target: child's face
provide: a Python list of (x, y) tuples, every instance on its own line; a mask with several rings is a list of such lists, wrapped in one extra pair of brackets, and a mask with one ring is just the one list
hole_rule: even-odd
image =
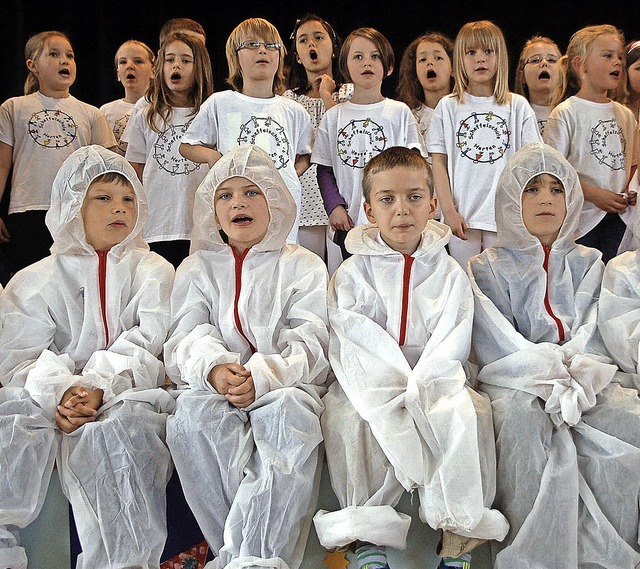
[(622, 75), (623, 45), (615, 34), (602, 34), (593, 41), (584, 60), (576, 62), (579, 72), (581, 85), (581, 89), (596, 92), (603, 92), (615, 89)]
[(383, 80), (386, 78), (380, 52), (376, 46), (371, 40), (361, 37), (355, 37), (350, 45), (347, 60), (347, 67), (352, 81), (355, 87), (363, 89), (370, 89), (381, 85)]
[(76, 64), (73, 50), (69, 42), (66, 38), (59, 36), (53, 36), (46, 41), (41, 53), (35, 60), (27, 60), (27, 67), (37, 76), (40, 86), (40, 90), (47, 94), (47, 91), (54, 92), (68, 91), (71, 86), (74, 82), (76, 77)]
[(409, 255), (415, 252), (420, 243), (422, 233), (429, 219), (433, 219), (436, 209), (436, 199), (431, 197), (426, 177), (424, 170), (416, 170), (403, 167), (398, 167), (379, 172), (372, 177), (369, 203), (365, 202), (364, 207), (368, 220), (372, 223), (376, 223), (383, 239), (392, 249)]
[(318, 21), (311, 20), (301, 25), (296, 32), (296, 49), (298, 62), (309, 72), (318, 73), (326, 73), (331, 74), (333, 47), (332, 39), (327, 31), (322, 24)]
[(229, 243), (239, 254), (258, 243), (264, 238), (270, 221), (270, 216), (266, 199), (261, 189), (251, 181), (243, 177), (233, 177), (222, 182), (215, 192), (214, 203), (216, 218), (221, 228), (227, 236)]
[(128, 43), (121, 46), (116, 55), (117, 65), (117, 78), (123, 85), (125, 90), (129, 90), (144, 93), (149, 86), (150, 81), (153, 75), (153, 65), (149, 58), (147, 52), (140, 46), (132, 43)]
[(195, 81), (194, 64), (194, 57), (192, 49), (186, 44), (180, 41), (173, 41), (166, 46), (164, 56), (163, 76), (166, 85), (173, 95), (176, 102), (183, 102), (188, 99), (188, 95)]
[(240, 67), (244, 81), (272, 81), (278, 70), (280, 59), (280, 49), (266, 48), (265, 43), (272, 45), (274, 42), (271, 40), (268, 41), (261, 37), (255, 36), (246, 36), (241, 43), (254, 42), (260, 42), (259, 48), (243, 47), (237, 51), (238, 63)]
[(629, 83), (630, 95), (637, 97), (640, 97), (640, 59), (629, 66), (628, 71), (627, 69)]
[(555, 176), (545, 173), (534, 177), (526, 185), (522, 194), (522, 219), (528, 231), (546, 245), (551, 246), (557, 237), (566, 215), (565, 189), (563, 185)]
[(90, 184), (81, 209), (86, 241), (97, 251), (107, 250), (121, 242), (130, 234), (134, 227), (137, 217), (137, 209), (135, 192), (129, 183), (107, 182), (99, 180)]
[(416, 73), (419, 81), (422, 87), (425, 92), (450, 92), (451, 88), (452, 64), (451, 60), (444, 48), (440, 43), (428, 41), (423, 41), (417, 46), (416, 53)]
[(532, 92), (549, 94), (556, 88), (559, 77), (560, 69), (560, 65), (558, 61), (561, 55), (558, 49), (552, 44), (544, 42), (537, 42), (530, 45), (526, 50), (524, 57), (524, 82), (528, 87), (530, 95)]
[(483, 46), (471, 46), (464, 52), (463, 63), (464, 69), (468, 79), (469, 89), (476, 87), (490, 86), (492, 91), (495, 76), (497, 71), (497, 54), (493, 49)]

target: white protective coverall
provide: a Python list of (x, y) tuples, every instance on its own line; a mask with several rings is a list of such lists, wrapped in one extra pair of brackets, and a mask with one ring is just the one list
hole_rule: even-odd
[[(632, 568), (640, 563), (638, 543), (638, 499), (640, 492), (640, 427), (637, 392), (621, 387), (617, 368), (608, 357), (596, 324), (598, 299), (604, 268), (599, 251), (575, 244), (573, 239), (584, 199), (575, 171), (555, 149), (539, 143), (524, 146), (510, 161), (500, 177), (496, 198), (497, 245), (470, 260), (469, 270), (475, 297), (474, 346), (480, 368), (478, 378), (492, 402), (498, 461), (496, 506), (507, 516), (511, 528), (494, 563), (497, 569), (524, 567), (533, 569)], [(522, 216), (522, 192), (529, 179), (544, 172), (555, 176), (564, 184), (567, 214), (555, 242), (548, 248), (526, 230)]]
[(353, 256), (343, 263), (334, 275), (329, 289), (330, 363), (338, 381), (332, 383), (324, 399), (325, 409), (322, 420), (325, 448), (333, 487), (342, 509), (336, 512), (319, 511), (313, 520), (321, 543), (329, 549), (360, 540), (403, 549), (411, 518), (393, 509), (404, 491), (418, 490), (421, 519), (432, 527), (479, 539), (503, 539), (509, 527), (502, 513), (489, 509), (495, 495), (495, 451), (489, 399), (468, 387), (465, 368), (470, 348), (474, 300), (466, 274), (444, 249), (452, 234), (447, 226), (429, 220), (416, 253), (409, 256), (393, 250), (382, 241), (375, 225), (358, 226), (348, 233), (346, 245)]
[[(178, 269), (172, 297), (172, 325), (164, 356), (170, 378), (184, 390), (177, 398), (175, 415), (168, 420), (167, 440), (188, 502), (215, 556), (213, 567), (258, 567), (297, 568), (301, 562), (317, 494), (319, 480), (322, 437), (319, 418), (322, 410), (321, 398), (329, 367), (327, 358), (328, 328), (326, 309), (327, 269), (319, 257), (300, 246), (285, 243), (296, 216), (296, 204), (268, 154), (256, 146), (244, 145), (229, 151), (216, 163), (196, 192), (191, 252)], [(217, 186), (236, 175), (254, 182), (266, 196), (271, 219), (263, 240), (240, 255), (224, 242), (215, 216), (214, 197)], [(238, 362), (252, 373), (257, 400), (244, 410), (232, 406), (206, 379), (215, 365)]]
[[(26, 557), (10, 530), (28, 525), (38, 514), (46, 493), (56, 453), (63, 490), (71, 502), (83, 551), (78, 560), (77, 568), (158, 568), (166, 537), (165, 488), (171, 473), (170, 454), (164, 443), (166, 414), (173, 406), (173, 399), (159, 387), (165, 383), (164, 367), (158, 358), (168, 331), (170, 294), (174, 275), (173, 267), (159, 255), (151, 252), (139, 236), (146, 216), (146, 197), (134, 171), (124, 158), (97, 145), (77, 149), (63, 164), (54, 181), (51, 205), (46, 221), (54, 240), (52, 255), (20, 271), (10, 281), (0, 297), (0, 402), (0, 567), (26, 568)], [(81, 210), (89, 182), (105, 172), (121, 172), (131, 183), (136, 192), (138, 216), (131, 234), (108, 252), (98, 253), (86, 242)], [(83, 425), (71, 434), (62, 434), (55, 426), (55, 409), (67, 389), (73, 385), (104, 389), (104, 397), (97, 421)]]

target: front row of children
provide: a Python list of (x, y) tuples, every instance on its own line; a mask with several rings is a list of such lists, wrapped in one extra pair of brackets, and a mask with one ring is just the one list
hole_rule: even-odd
[[(122, 157), (95, 145), (82, 148), (68, 158), (56, 177), (47, 224), (55, 240), (51, 256), (17, 273), (0, 296), (0, 547), (0, 567), (27, 568), (16, 533), (39, 513), (55, 459), (75, 516), (83, 552), (77, 567), (158, 567), (165, 536), (165, 488), (174, 462), (189, 504), (216, 557), (209, 567), (299, 567), (317, 494), (324, 447), (340, 512), (318, 512), (313, 520), (324, 547), (354, 546), (359, 568), (387, 568), (386, 546), (404, 548), (410, 519), (393, 509), (404, 491), (419, 491), (421, 520), (441, 531), (440, 567), (470, 567), (470, 550), (487, 539), (496, 543), (495, 567), (634, 567), (639, 564), (638, 507), (640, 492), (640, 401), (637, 394), (640, 251), (627, 252), (604, 267), (598, 251), (574, 244), (573, 237), (583, 199), (575, 171), (558, 152), (539, 142), (521, 148), (505, 169), (497, 186), (497, 245), (471, 260), (467, 278), (445, 250), (451, 230), (432, 219), (436, 209), (431, 172), (426, 160), (409, 148), (389, 148), (370, 161), (364, 171), (365, 213), (371, 224), (353, 228), (345, 243), (352, 256), (339, 267), (331, 281), (319, 256), (285, 241), (296, 217), (296, 204), (266, 151), (247, 145), (231, 149), (213, 167), (196, 192), (191, 254), (176, 271), (139, 238), (146, 214), (145, 195), (133, 169)], [(166, 389), (163, 362), (175, 388)]]

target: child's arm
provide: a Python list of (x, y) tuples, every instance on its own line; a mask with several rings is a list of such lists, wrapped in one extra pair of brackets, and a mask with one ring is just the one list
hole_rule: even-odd
[(295, 166), (295, 170), (298, 177), (302, 176), (307, 169), (309, 168), (311, 163), (310, 160), (311, 155), (309, 154), (296, 155)]
[(334, 79), (330, 76), (325, 73), (316, 79), (321, 100), (322, 100), (325, 107), (325, 111), (337, 104), (333, 97), (336, 86)]
[(138, 178), (141, 183), (142, 183), (143, 179), (143, 175), (144, 171), (145, 163), (134, 162), (130, 162), (131, 165), (135, 171)]
[(195, 144), (181, 143), (179, 149), (180, 154), (186, 159), (196, 163), (207, 163), (211, 168), (223, 155), (215, 149), (200, 145)]
[(319, 164), (317, 166), (317, 179), (325, 209), (329, 217), (329, 223), (334, 230), (348, 231), (354, 227), (354, 223), (347, 212), (347, 206), (346, 202), (339, 192), (335, 176), (332, 167)]
[[(4, 193), (12, 166), (13, 147), (3, 142), (0, 142), (0, 201)], [(0, 218), (0, 243), (7, 243), (10, 239), (10, 235), (5, 225), (4, 221)]]
[(457, 211), (452, 195), (448, 171), (448, 159), (446, 154), (435, 153), (431, 153), (433, 174), (435, 191), (443, 213), (444, 221), (451, 229), (453, 234), (457, 237), (463, 240), (467, 240), (466, 233), (467, 227), (464, 219)]
[(609, 213), (623, 213), (629, 204), (625, 194), (620, 194), (596, 186), (585, 181), (583, 177), (579, 176), (581, 186), (583, 191), (584, 199), (592, 203), (602, 210)]

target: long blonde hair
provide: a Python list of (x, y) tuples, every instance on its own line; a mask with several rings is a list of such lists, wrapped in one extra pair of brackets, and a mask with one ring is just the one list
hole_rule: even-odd
[(509, 72), (508, 53), (504, 36), (500, 28), (492, 22), (487, 20), (482, 20), (467, 23), (462, 26), (458, 33), (454, 43), (454, 53), (453, 66), (455, 82), (453, 91), (459, 101), (463, 102), (469, 83), (468, 77), (464, 69), (464, 55), (468, 49), (481, 47), (492, 49), (496, 54), (497, 68), (494, 83), (494, 90), (493, 95), (497, 104), (506, 104), (510, 98), (510, 93), (508, 84)]
[[(26, 43), (24, 51), (25, 61), (31, 60), (35, 60), (41, 55), (50, 39), (54, 37), (60, 37), (66, 39), (71, 46), (70, 40), (63, 32), (52, 30), (38, 33), (30, 37)], [(24, 84), (24, 95), (28, 95), (38, 91), (40, 87), (38, 78), (30, 69)]]
[[(575, 59), (579, 58), (583, 61), (589, 55), (592, 44), (599, 37), (603, 35), (616, 35), (623, 47), (625, 43), (624, 34), (614, 26), (607, 24), (602, 25), (588, 26), (579, 30), (572, 35), (569, 42), (566, 53), (566, 70), (567, 75), (565, 88), (559, 100), (564, 100), (578, 93), (581, 87), (580, 79), (578, 71), (575, 66)], [(623, 84), (626, 80), (626, 68), (623, 61), (622, 69), (623, 75), (620, 80)], [(608, 93), (609, 98), (615, 98), (615, 89)]]
[(237, 25), (228, 37), (225, 49), (229, 72), (226, 82), (236, 91), (241, 92), (243, 88), (244, 83), (237, 53), (237, 49), (244, 40), (248, 38), (254, 39), (259, 38), (266, 42), (280, 43), (278, 68), (275, 74), (273, 82), (273, 94), (282, 94), (285, 89), (285, 74), (284, 70), (286, 49), (277, 28), (263, 18), (249, 18)]
[(180, 41), (191, 48), (194, 58), (194, 83), (189, 93), (189, 103), (194, 116), (199, 110), (201, 105), (213, 92), (213, 81), (212, 68), (209, 54), (203, 42), (193, 34), (182, 32), (172, 32), (166, 36), (165, 41), (161, 47), (156, 61), (154, 77), (148, 92), (149, 105), (146, 114), (146, 122), (153, 131), (160, 133), (159, 127), (156, 123), (156, 118), (160, 117), (166, 122), (170, 121), (174, 104), (171, 91), (167, 86), (163, 72), (165, 60), (165, 48), (174, 41)]

